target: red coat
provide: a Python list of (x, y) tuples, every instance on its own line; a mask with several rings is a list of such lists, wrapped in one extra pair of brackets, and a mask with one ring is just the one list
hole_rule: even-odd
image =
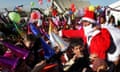
[[(101, 29), (99, 33), (97, 35), (93, 36), (90, 42), (89, 49), (90, 54), (94, 54), (94, 53), (98, 55), (98, 57), (102, 59), (106, 59), (106, 54), (108, 53), (106, 53), (110, 45), (110, 33), (105, 29)], [(86, 44), (87, 42), (87, 37), (85, 36), (83, 28), (79, 30), (63, 30), (62, 32), (62, 36), (70, 38), (82, 38)]]

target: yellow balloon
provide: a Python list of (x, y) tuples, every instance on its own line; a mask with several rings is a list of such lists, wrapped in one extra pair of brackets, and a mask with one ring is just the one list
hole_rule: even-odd
[(95, 7), (92, 5), (89, 6), (89, 11), (95, 11)]

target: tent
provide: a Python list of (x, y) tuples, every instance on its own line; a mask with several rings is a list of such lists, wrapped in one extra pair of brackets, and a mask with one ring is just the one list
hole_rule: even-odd
[(120, 0), (119, 0), (117, 1), (116, 2), (111, 4), (107, 6), (106, 12), (109, 11), (110, 11), (110, 15), (116, 16), (115, 17), (116, 20), (115, 21), (117, 25), (117, 21), (120, 20)]

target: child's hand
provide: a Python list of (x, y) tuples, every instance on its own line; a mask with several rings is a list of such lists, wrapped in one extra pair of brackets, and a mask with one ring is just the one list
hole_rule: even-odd
[(53, 31), (56, 35), (57, 34), (59, 33), (56, 27), (55, 26), (52, 30), (52, 33)]
[(76, 57), (77, 59), (77, 54), (76, 56), (75, 54), (71, 60), (75, 61)]

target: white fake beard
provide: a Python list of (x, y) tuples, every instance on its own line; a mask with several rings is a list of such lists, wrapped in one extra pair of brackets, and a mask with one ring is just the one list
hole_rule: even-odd
[(92, 24), (91, 24), (87, 26), (83, 26), (84, 31), (86, 36), (92, 35), (92, 34), (94, 30), (92, 27)]

